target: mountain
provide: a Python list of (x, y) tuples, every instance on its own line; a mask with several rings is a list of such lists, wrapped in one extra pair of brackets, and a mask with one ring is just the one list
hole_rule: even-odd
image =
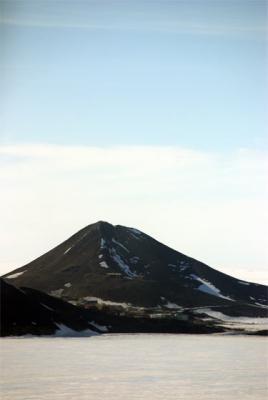
[(58, 298), (46, 294), (37, 290), (24, 287), (19, 289), (11, 285), (0, 278), (1, 305), (0, 336), (19, 336), (32, 335), (39, 336), (43, 335), (50, 336), (90, 336), (105, 333), (194, 333), (202, 334), (226, 332), (226, 328), (220, 326), (212, 322), (205, 322), (197, 316), (186, 315), (185, 312), (181, 318), (163, 318), (156, 313), (153, 318), (143, 315), (138, 318), (133, 315), (123, 315), (117, 314), (108, 310), (88, 309), (72, 305)]
[(135, 229), (100, 221), (84, 228), (50, 251), (28, 264), (9, 273), (4, 276), (5, 280), (19, 287), (26, 287), (39, 290), (85, 308), (104, 308), (127, 314), (156, 313), (171, 316), (181, 310), (196, 310), (201, 313), (212, 309), (216, 312), (224, 312), (225, 315), (234, 316), (263, 317), (267, 316), (267, 286), (247, 282), (224, 274), (196, 260), (168, 247), (142, 232)]
[(78, 336), (76, 335), (90, 336), (94, 334), (100, 333), (100, 331), (94, 324), (90, 324), (80, 310), (76, 307), (59, 299), (33, 289), (25, 288), (19, 289), (1, 279), (0, 280), (1, 306), (1, 325), (0, 336), (5, 336), (16, 335), (16, 336), (29, 334), (33, 335)]

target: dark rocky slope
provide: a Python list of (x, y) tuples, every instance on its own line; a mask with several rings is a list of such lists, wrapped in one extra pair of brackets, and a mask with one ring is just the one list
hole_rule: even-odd
[(267, 286), (242, 281), (222, 273), (194, 259), (176, 251), (162, 244), (151, 237), (135, 229), (118, 225), (114, 226), (105, 222), (98, 222), (83, 229), (55, 248), (28, 264), (5, 275), (5, 279), (18, 287), (30, 287), (79, 305), (83, 307), (91, 307), (92, 303), (97, 302), (103, 305), (120, 306), (126, 310), (130, 307), (154, 308), (164, 310), (184, 308), (212, 307), (229, 315), (244, 316), (267, 316)]
[(47, 295), (34, 289), (24, 288), (19, 289), (9, 284), (0, 278), (1, 302), (1, 319), (0, 332), (1, 336), (17, 336), (29, 334), (34, 335), (77, 335), (81, 334), (86, 335), (96, 334), (99, 330), (88, 322), (82, 311), (76, 307), (59, 299)]
[(34, 289), (26, 288), (19, 289), (7, 283), (2, 279), (0, 279), (1, 299), (1, 323), (0, 336), (20, 336), (31, 335), (40, 336), (44, 335), (61, 336), (91, 336), (92, 334), (107, 333), (199, 333), (197, 334), (223, 332), (226, 330), (213, 323), (205, 323), (199, 318), (188, 313), (184, 313), (184, 318), (180, 319), (172, 318), (160, 318), (162, 317), (151, 318), (147, 315), (138, 317), (133, 315), (122, 315), (110, 309), (104, 310), (93, 309), (89, 310), (72, 305), (59, 299), (41, 292)]

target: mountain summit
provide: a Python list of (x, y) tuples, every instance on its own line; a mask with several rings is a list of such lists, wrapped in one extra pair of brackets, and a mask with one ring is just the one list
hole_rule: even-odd
[(267, 287), (237, 279), (220, 272), (196, 260), (170, 248), (137, 229), (107, 223), (101, 221), (84, 228), (50, 251), (26, 265), (3, 276), (6, 280), (18, 287), (28, 287), (39, 290), (81, 306), (86, 307), (94, 301), (109, 305), (117, 304), (148, 308), (169, 309), (208, 307), (216, 307), (232, 315), (263, 316), (267, 303)]

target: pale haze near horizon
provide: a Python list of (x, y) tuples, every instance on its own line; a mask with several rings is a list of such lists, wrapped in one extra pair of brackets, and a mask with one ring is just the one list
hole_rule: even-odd
[(86, 225), (100, 220), (135, 227), (176, 249), (230, 275), (253, 282), (268, 283), (267, 270), (268, 265), (267, 244), (268, 231), (267, 192), (267, 7), (266, 1), (125, 1), (61, 1), (10, 1), (1, 1), (1, 44), (3, 57), (0, 61), (2, 92), (0, 153), (1, 219), (0, 234), (1, 238), (0, 269), (3, 273), (19, 267), (52, 248)]

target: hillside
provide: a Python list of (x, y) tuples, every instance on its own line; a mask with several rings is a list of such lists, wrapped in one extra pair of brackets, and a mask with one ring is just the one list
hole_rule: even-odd
[(177, 310), (212, 309), (231, 316), (263, 317), (267, 315), (267, 286), (247, 282), (224, 274), (196, 260), (168, 247), (142, 232), (136, 229), (118, 225), (114, 226), (103, 221), (87, 226), (53, 249), (30, 263), (9, 273), (4, 276), (7, 281), (19, 287), (26, 287), (39, 290), (85, 308), (103, 308), (118, 309), (127, 314), (145, 310), (157, 313), (171, 313)]

